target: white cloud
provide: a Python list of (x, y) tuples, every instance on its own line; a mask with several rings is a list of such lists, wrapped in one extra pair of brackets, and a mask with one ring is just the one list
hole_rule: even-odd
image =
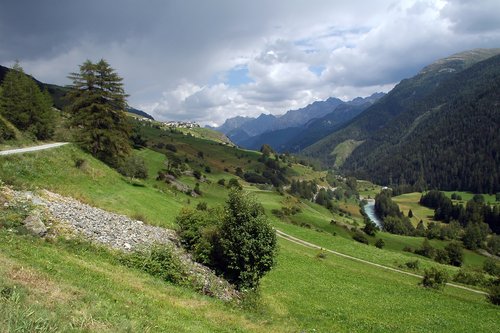
[[(441, 57), (470, 48), (500, 46), (499, 1), (485, 0), (479, 5), (474, 1), (417, 0), (335, 1), (328, 0), (298, 1), (278, 0), (150, 1), (144, 4), (132, 0), (108, 1), (89, 0), (84, 3), (49, 0), (41, 4), (20, 0), (3, 4), (0, 13), (0, 63), (10, 65), (15, 58), (20, 59), (26, 71), (45, 82), (68, 84), (67, 74), (76, 70), (85, 59), (107, 59), (123, 78), (132, 105), (143, 109), (159, 119), (189, 119), (206, 123), (223, 122), (226, 118), (238, 115), (257, 115), (262, 112), (277, 114), (332, 96), (348, 99), (390, 89), (399, 80), (413, 75), (424, 66)], [(251, 82), (231, 86), (227, 81), (227, 73), (236, 68), (246, 68)], [(322, 68), (320, 76), (310, 68)], [(119, 2), (120, 11), (114, 10)]]

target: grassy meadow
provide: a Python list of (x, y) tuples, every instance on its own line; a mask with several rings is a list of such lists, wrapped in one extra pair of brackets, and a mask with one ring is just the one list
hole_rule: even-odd
[[(385, 332), (499, 332), (498, 308), (488, 303), (485, 296), (447, 286), (443, 291), (428, 290), (418, 285), (419, 279), (329, 254), (320, 256), (318, 251), (280, 239), (277, 266), (263, 278), (258, 297), (249, 297), (243, 304), (227, 303), (202, 295), (190, 289), (161, 281), (137, 270), (121, 266), (113, 252), (84, 242), (60, 240), (45, 241), (28, 235), (18, 235), (0, 227), (0, 332), (23, 331), (52, 332), (59, 331), (82, 332), (90, 331), (111, 332)], [(15, 187), (33, 190), (44, 188), (79, 199), (92, 205), (141, 219), (150, 224), (174, 228), (176, 214), (186, 205), (193, 207), (200, 202), (207, 202), (209, 206), (223, 204), (228, 190), (216, 182), (222, 178), (229, 180), (236, 166), (250, 170), (259, 166), (259, 153), (241, 150), (211, 141), (177, 133), (171, 133), (161, 139), (175, 144), (180, 155), (189, 160), (190, 167), (200, 169), (207, 180), (199, 184), (203, 195), (195, 199), (156, 179), (157, 172), (164, 167), (165, 153), (146, 149), (133, 152), (145, 158), (149, 175), (146, 180), (138, 181), (125, 178), (73, 145), (33, 153), (0, 157), (0, 180)], [(369, 237), (370, 246), (353, 241), (349, 229), (363, 220), (354, 212), (360, 208), (350, 201), (343, 202), (347, 211), (351, 210), (352, 214), (333, 214), (324, 207), (261, 187), (251, 186), (240, 180), (246, 190), (252, 192), (262, 204), (275, 228), (320, 246), (391, 267), (402, 268), (406, 262), (418, 259), (421, 264), (418, 273), (431, 266), (439, 267), (451, 274), (457, 273), (457, 268), (438, 264), (426, 258), (402, 251), (405, 245), (418, 247), (424, 238), (398, 236), (380, 232), (374, 237)], [(297, 206), (301, 211), (287, 220), (279, 220), (270, 211), (284, 206)], [(471, 268), (480, 266), (485, 257), (467, 251), (464, 265)], [(294, 178), (308, 179), (314, 171), (299, 165), (293, 165)], [(185, 175), (179, 180), (191, 187), (197, 182), (193, 177)], [(372, 245), (381, 237), (387, 245), (381, 250)], [(437, 248), (444, 247), (446, 243), (432, 239), (431, 244)], [(366, 193), (375, 193), (376, 189), (365, 182)], [(413, 210), (412, 201), (406, 197), (406, 205)], [(209, 165), (211, 172), (202, 172)]]

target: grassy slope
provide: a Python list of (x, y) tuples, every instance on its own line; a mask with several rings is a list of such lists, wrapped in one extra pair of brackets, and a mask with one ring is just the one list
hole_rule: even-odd
[[(47, 327), (63, 331), (77, 331), (116, 332), (132, 331), (137, 332), (265, 332), (283, 331), (278, 327), (263, 322), (267, 317), (253, 318), (247, 315), (241, 309), (210, 298), (201, 296), (189, 290), (166, 283), (135, 270), (120, 266), (107, 251), (100, 251), (92, 247), (64, 242), (49, 243), (29, 237), (13, 236), (4, 231), (0, 231), (1, 246), (0, 251), (0, 289), (15, 287), (17, 292), (21, 297), (20, 301), (0, 299), (0, 319), (0, 326), (11, 331), (30, 322), (38, 322)], [(31, 317), (25, 315), (33, 311)]]
[[(85, 262), (107, 272), (99, 271), (100, 277), (90, 268), (88, 275), (81, 269), (65, 269), (66, 265), (75, 261), (77, 252), (60, 245), (35, 241), (42, 254), (35, 255), (28, 239), (3, 241), (0, 254), (18, 266), (28, 267), (48, 278), (63, 289), (74, 285), (91, 294), (76, 302), (77, 306), (52, 308), (50, 304), (42, 304), (40, 310), (52, 313), (66, 325), (74, 318), (68, 311), (73, 308), (78, 309), (91, 321), (100, 322), (97, 318), (110, 318), (104, 324), (110, 331), (123, 330), (127, 327), (143, 328), (164, 310), (171, 320), (159, 321), (159, 329), (176, 329), (181, 322), (188, 322), (187, 331), (234, 331), (235, 327), (251, 329), (255, 324), (259, 331), (296, 331), (300, 329), (330, 331), (332, 327), (342, 331), (384, 331), (397, 328), (401, 331), (459, 331), (464, 329), (464, 319), (478, 331), (496, 331), (498, 324), (494, 320), (495, 308), (487, 304), (483, 297), (446, 288), (444, 293), (431, 292), (416, 286), (416, 279), (372, 268), (331, 255), (325, 260), (316, 259), (314, 251), (282, 241), (278, 267), (264, 279), (262, 289), (262, 303), (256, 311), (248, 313), (200, 296), (188, 290), (167, 285), (138, 273), (119, 267), (91, 251), (86, 252)], [(163, 155), (147, 150), (138, 152), (149, 161), (150, 177), (143, 187), (133, 186), (114, 172), (72, 146), (67, 146), (50, 151), (2, 158), (0, 173), (2, 179), (30, 186), (49, 187), (63, 194), (73, 194), (98, 206), (123, 213), (144, 215), (149, 223), (172, 226), (174, 218), (181, 206), (187, 202), (187, 196), (175, 193), (152, 179), (163, 163)], [(353, 242), (345, 229), (340, 226), (330, 224), (331, 214), (317, 205), (301, 203), (302, 212), (293, 218), (313, 225), (312, 229), (303, 228), (272, 218), (274, 225), (284, 231), (328, 248), (391, 266), (397, 266), (416, 258), (415, 254), (401, 253), (400, 248), (407, 242), (421, 243), (420, 239), (378, 233), (386, 242), (386, 251)], [(205, 163), (217, 163), (222, 157), (235, 165), (249, 159), (230, 156), (231, 148), (205, 143)], [(201, 185), (206, 194), (201, 199), (191, 199), (192, 205), (201, 200), (214, 204), (222, 202), (226, 191), (214, 183)], [(248, 187), (255, 193), (267, 210), (281, 207), (284, 198), (276, 193)], [(140, 288), (166, 293), (167, 297), (152, 300), (150, 296), (135, 295), (139, 289), (130, 289), (130, 284), (143, 283), (144, 278), (152, 286)], [(83, 170), (73, 167), (75, 158), (85, 158), (88, 164)], [(214, 179), (232, 177), (216, 168), (208, 177)], [(420, 257), (422, 268), (437, 264)], [(3, 284), (19, 284), (15, 279), (5, 278)], [(123, 297), (118, 299), (105, 289), (114, 290)], [(441, 319), (430, 309), (442, 309)], [(89, 302), (96, 302), (103, 307), (92, 308)], [(448, 309), (462, 309), (465, 316)], [(129, 282), (118, 279), (121, 275), (129, 277)], [(404, 307), (411, 309), (412, 317), (406, 314)], [(111, 280), (101, 288), (100, 284), (107, 279)], [(188, 310), (175, 305), (183, 303)], [(108, 276), (116, 271), (116, 279)], [(28, 287), (26, 293), (37, 292)], [(192, 149), (191, 156), (196, 156), (196, 151)], [(446, 267), (451, 273), (456, 268)], [(202, 306), (191, 306), (191, 301)], [(125, 315), (124, 306), (131, 314)], [(93, 285), (93, 278), (100, 285)], [(213, 322), (219, 316), (224, 319)], [(115, 299), (121, 304), (113, 305)], [(139, 297), (138, 301), (127, 301)], [(151, 311), (151, 316), (143, 314)], [(387, 308), (391, 314), (385, 314)]]
[[(134, 186), (116, 172), (72, 145), (67, 145), (60, 148), (19, 155), (11, 155), (2, 157), (0, 167), (0, 177), (5, 182), (30, 188), (44, 188), (55, 191), (64, 195), (70, 195), (89, 204), (106, 209), (113, 210), (134, 217), (145, 219), (148, 223), (156, 225), (173, 226), (175, 216), (184, 203), (185, 197), (168, 196), (159, 189), (153, 188), (155, 169), (160, 167), (162, 156), (150, 151), (140, 152), (141, 155), (146, 156), (154, 163), (149, 164), (150, 178), (144, 183), (145, 187)], [(81, 169), (74, 166), (76, 159), (82, 159), (86, 161)]]

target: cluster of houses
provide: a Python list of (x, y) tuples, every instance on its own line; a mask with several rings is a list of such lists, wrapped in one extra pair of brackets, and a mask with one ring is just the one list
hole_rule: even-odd
[(189, 128), (187, 129), (194, 128), (199, 128), (200, 126), (198, 123), (189, 121), (170, 121), (158, 122), (148, 118), (143, 117), (139, 117), (138, 120), (142, 122), (148, 122), (153, 123), (153, 122), (158, 124), (162, 127), (177, 128)]
[(198, 128), (201, 126), (195, 122), (187, 121), (165, 121), (167, 122), (162, 122), (162, 124), (169, 127), (180, 128)]

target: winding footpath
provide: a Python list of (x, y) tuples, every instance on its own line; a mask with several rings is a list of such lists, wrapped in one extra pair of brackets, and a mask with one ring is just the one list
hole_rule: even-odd
[[(423, 276), (414, 273), (408, 272), (394, 268), (372, 262), (345, 254), (332, 250), (324, 248), (314, 244), (295, 237), (276, 229), (277, 236), (294, 243), (308, 248), (321, 250), (330, 253), (334, 254), (341, 257), (360, 262), (364, 264), (371, 265), (380, 268), (398, 273), (407, 275), (422, 279)], [(482, 291), (477, 290), (463, 286), (452, 283), (446, 283), (446, 285), (452, 287), (461, 289), (476, 293), (478, 294), (487, 295), (487, 293)]]
[(3, 155), (19, 154), (20, 153), (30, 152), (48, 149), (55, 148), (64, 145), (68, 144), (70, 142), (58, 142), (56, 143), (44, 144), (42, 145), (30, 147), (14, 149), (8, 150), (0, 151), (0, 156)]

